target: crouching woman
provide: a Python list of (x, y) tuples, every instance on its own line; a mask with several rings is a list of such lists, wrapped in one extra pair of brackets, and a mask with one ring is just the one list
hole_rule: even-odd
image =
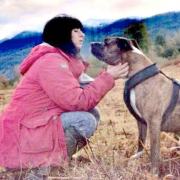
[(82, 23), (78, 19), (65, 15), (60, 15), (48, 21), (45, 26), (42, 35), (44, 43), (40, 44), (33, 48), (27, 57), (20, 66), (20, 71), (23, 77), (14, 91), (11, 101), (0, 117), (0, 166), (8, 168), (40, 168), (60, 166), (79, 149), (86, 145), (88, 139), (92, 136), (96, 129), (99, 119), (99, 112), (95, 107), (98, 103), (105, 95), (109, 91), (114, 87), (115, 79), (125, 77), (128, 72), (128, 64), (118, 65), (110, 68), (106, 71), (102, 71), (94, 80), (84, 73), (88, 65), (83, 60), (80, 54), (80, 50), (82, 45), (84, 36)]

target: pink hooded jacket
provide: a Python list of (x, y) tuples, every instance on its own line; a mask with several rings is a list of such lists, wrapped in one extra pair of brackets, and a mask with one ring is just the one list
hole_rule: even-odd
[(86, 68), (86, 63), (71, 57), (54, 47), (42, 44), (34, 47), (28, 56), (22, 63), (20, 67), (20, 72), (24, 76), (12, 95), (12, 98), (7, 108), (5, 109), (0, 118), (0, 166), (11, 168), (25, 168), (29, 167), (59, 166), (67, 159), (67, 153), (64, 133), (59, 114), (64, 112), (73, 111), (87, 111), (97, 105), (97, 104), (109, 90), (113, 88), (114, 84), (114, 80), (110, 74), (104, 71), (92, 82), (83, 89), (79, 86), (78, 78)]

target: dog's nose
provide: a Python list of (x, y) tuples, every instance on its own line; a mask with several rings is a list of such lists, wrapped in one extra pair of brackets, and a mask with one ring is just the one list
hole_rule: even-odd
[(96, 43), (97, 42), (91, 42), (91, 46), (94, 46)]
[(97, 43), (95, 42), (91, 42), (91, 49), (96, 47), (97, 45)]
[(97, 42), (91, 42), (91, 47), (96, 47), (101, 45), (101, 43)]

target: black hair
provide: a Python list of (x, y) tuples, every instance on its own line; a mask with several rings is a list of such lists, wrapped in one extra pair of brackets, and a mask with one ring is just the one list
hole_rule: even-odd
[(76, 57), (80, 56), (80, 50), (77, 49), (73, 43), (71, 39), (71, 33), (73, 29), (81, 29), (83, 32), (83, 26), (81, 22), (77, 19), (73, 17), (69, 16), (65, 14), (61, 14), (53, 18), (47, 22), (44, 28), (42, 36), (43, 41), (55, 47), (57, 47), (64, 51), (64, 52)]

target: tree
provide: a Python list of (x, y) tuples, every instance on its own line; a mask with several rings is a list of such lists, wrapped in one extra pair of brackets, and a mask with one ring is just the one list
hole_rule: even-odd
[(149, 46), (150, 48), (151, 43), (145, 22), (141, 21), (142, 22), (137, 22), (130, 24), (130, 26), (125, 29), (123, 33), (127, 35), (131, 38), (136, 40), (141, 48), (143, 48), (141, 49), (147, 53), (149, 50)]
[(175, 34), (170, 36), (171, 35), (167, 36), (167, 34), (165, 37), (161, 35), (157, 35), (155, 39), (155, 45), (156, 51), (158, 56), (162, 56), (162, 57), (170, 59), (175, 58), (179, 55), (180, 51), (180, 34), (179, 32), (175, 32)]
[(169, 59), (174, 58), (176, 58), (178, 56), (179, 52), (177, 47), (167, 47), (164, 52), (163, 55), (164, 57)]
[(163, 56), (164, 52), (164, 50), (163, 46), (159, 45), (156, 45), (156, 49), (155, 47), (157, 55), (159, 56)]
[(155, 43), (156, 45), (160, 45), (160, 46), (164, 47), (166, 43), (165, 37), (161, 35), (157, 35), (155, 39)]

